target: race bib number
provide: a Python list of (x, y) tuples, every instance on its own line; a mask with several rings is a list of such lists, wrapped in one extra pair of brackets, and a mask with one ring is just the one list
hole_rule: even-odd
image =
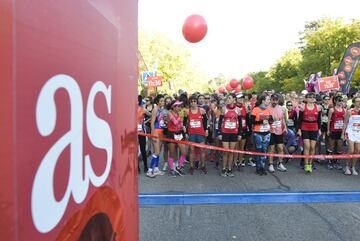
[(277, 129), (275, 128), (280, 128), (281, 126), (281, 121), (279, 120), (275, 121), (272, 123), (272, 128)]
[(165, 122), (162, 118), (159, 123), (160, 127), (165, 127)]
[(270, 125), (268, 124), (261, 124), (260, 127), (260, 132), (268, 132), (270, 129)]
[(138, 131), (142, 131), (142, 125), (140, 124), (138, 124), (138, 128), (137, 129)]
[(193, 128), (200, 128), (201, 126), (201, 121), (199, 120), (191, 120), (190, 123), (190, 127)]
[(179, 141), (183, 139), (183, 135), (181, 133), (179, 134), (174, 134), (174, 139)]
[(242, 119), (242, 127), (245, 127), (246, 125), (246, 120), (244, 119)]
[(288, 119), (287, 121), (287, 125), (292, 127), (293, 125), (294, 127), (294, 120), (292, 119)]
[(328, 121), (328, 116), (322, 116), (322, 121), (323, 123), (327, 123)]
[(360, 132), (360, 123), (354, 123), (353, 126), (352, 130), (353, 128), (353, 131)]
[(338, 130), (343, 128), (344, 124), (343, 120), (338, 120), (336, 121), (335, 121), (334, 125), (334, 129), (337, 129)]
[(236, 122), (232, 121), (225, 121), (225, 127), (224, 125), (225, 129), (235, 129), (236, 127)]

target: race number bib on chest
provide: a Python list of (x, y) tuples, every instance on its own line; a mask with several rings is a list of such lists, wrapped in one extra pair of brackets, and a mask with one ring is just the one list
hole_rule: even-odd
[(165, 122), (162, 118), (159, 123), (160, 127), (165, 127)]
[(260, 132), (268, 132), (270, 129), (270, 125), (268, 124), (261, 124), (260, 127)]
[(246, 120), (244, 119), (242, 119), (242, 127), (245, 127), (246, 125)]
[(338, 120), (336, 121), (335, 121), (334, 125), (334, 129), (337, 129), (338, 130), (343, 128), (344, 124), (343, 120)]
[(288, 119), (287, 121), (287, 125), (290, 126), (294, 126), (294, 120), (292, 119)]
[(142, 131), (142, 125), (140, 124), (138, 124), (138, 128), (137, 129), (138, 131)]
[(328, 121), (328, 116), (322, 116), (322, 121), (323, 123), (327, 123)]
[(193, 128), (200, 128), (201, 126), (201, 121), (199, 120), (191, 120), (190, 123), (190, 127)]
[(224, 124), (225, 129), (235, 129), (236, 127), (236, 122), (234, 121), (228, 120), (226, 121), (225, 122), (225, 126)]
[(174, 139), (179, 141), (183, 139), (183, 135), (181, 133), (179, 134), (174, 134)]
[(272, 128), (277, 129), (275, 128), (280, 128), (281, 126), (281, 121), (279, 120), (275, 121), (272, 123)]

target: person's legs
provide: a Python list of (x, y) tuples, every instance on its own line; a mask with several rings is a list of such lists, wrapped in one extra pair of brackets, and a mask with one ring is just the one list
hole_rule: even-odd
[[(353, 158), (352, 161), (352, 174), (354, 175), (358, 175), (357, 171), (356, 170), (356, 166), (358, 158)], [(354, 154), (359, 154), (360, 152), (360, 143), (356, 143), (355, 141), (354, 146)]]
[(146, 137), (144, 136), (138, 135), (138, 139), (140, 147), (141, 154), (143, 162), (144, 168), (144, 172), (147, 172), (148, 170), (147, 160), (146, 145)]
[[(233, 162), (233, 154), (234, 154), (233, 152), (229, 152), (228, 163), (228, 167), (227, 165), (228, 170), (232, 170)], [(238, 142), (230, 142), (229, 145), (229, 149), (234, 150), (235, 150)]]
[[(223, 152), (222, 167), (223, 165), (222, 171), (222, 175), (225, 176), (226, 174), (226, 170), (228, 163), (228, 152)], [(223, 140), (222, 144), (223, 148), (228, 149), (229, 147), (229, 142), (224, 142)]]
[[(315, 140), (310, 140), (310, 150), (309, 154), (311, 155), (315, 155), (316, 144), (319, 142)], [(312, 170), (312, 168), (313, 158), (309, 158), (308, 161), (308, 162), (310, 166), (311, 172)]]

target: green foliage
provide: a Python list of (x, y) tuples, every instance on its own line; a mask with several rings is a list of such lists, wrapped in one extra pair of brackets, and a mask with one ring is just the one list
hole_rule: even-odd
[[(164, 93), (171, 93), (176, 92), (180, 89), (185, 89), (189, 92), (196, 91), (202, 91), (206, 89), (208, 77), (198, 66), (191, 62), (190, 53), (186, 48), (186, 47), (175, 42), (160, 33), (150, 33), (140, 29), (139, 34), (139, 48), (141, 64), (139, 67), (139, 72), (147, 70), (154, 70), (154, 66), (157, 62), (157, 75), (161, 75), (163, 78), (163, 87), (158, 87), (158, 91)], [(138, 86), (140, 90), (144, 87), (139, 82)]]
[(252, 92), (254, 91), (259, 93), (265, 90), (273, 90), (278, 91), (280, 90), (280, 86), (279, 82), (277, 82), (269, 76), (268, 72), (260, 71), (262, 72), (258, 72), (249, 74), (254, 80), (254, 87), (247, 91), (248, 92)]
[[(299, 91), (304, 88), (304, 79), (308, 79), (309, 75), (321, 71), (323, 76), (328, 76), (332, 75), (333, 69), (339, 67), (340, 62), (347, 47), (352, 43), (360, 41), (360, 21), (356, 20), (346, 23), (341, 19), (337, 19), (333, 20), (328, 18), (324, 18), (317, 21), (306, 23), (304, 31), (300, 33), (299, 48), (287, 51), (275, 64), (270, 70), (268, 74), (261, 81), (267, 83), (261, 83), (255, 82), (255, 91), (263, 91), (271, 86), (275, 89), (280, 85), (280, 89), (285, 92), (293, 90)], [(360, 68), (358, 68), (355, 73), (351, 82), (353, 88), (360, 88)]]
[(346, 23), (341, 19), (332, 20), (328, 18), (324, 18), (311, 25), (316, 25), (316, 28), (309, 28), (307, 24), (302, 36), (302, 40), (301, 45), (303, 60), (301, 64), (301, 68), (305, 77), (311, 74), (320, 71), (326, 76), (332, 75), (333, 69), (338, 67), (346, 49), (351, 43), (360, 41), (360, 21), (354, 20), (350, 23)]

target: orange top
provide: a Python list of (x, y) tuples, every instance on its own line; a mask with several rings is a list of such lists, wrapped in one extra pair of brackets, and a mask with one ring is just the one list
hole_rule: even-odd
[(144, 117), (144, 107), (140, 106), (138, 107), (137, 120), (137, 129), (138, 131), (142, 131), (143, 130), (142, 126)]
[[(265, 120), (269, 120), (270, 116), (270, 112), (268, 109), (264, 109), (264, 110), (258, 107), (255, 107), (250, 114), (256, 117), (255, 120), (258, 121)], [(253, 131), (256, 132), (269, 132), (270, 130), (270, 126), (267, 122), (267, 124), (254, 124), (253, 127)]]

